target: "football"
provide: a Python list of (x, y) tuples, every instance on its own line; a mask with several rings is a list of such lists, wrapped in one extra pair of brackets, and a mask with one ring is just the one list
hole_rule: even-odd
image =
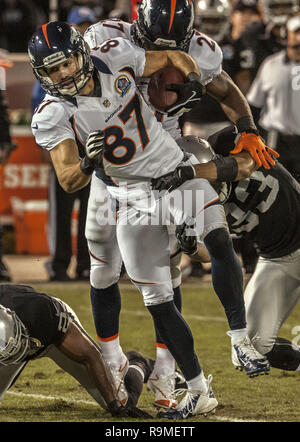
[(150, 103), (158, 110), (163, 111), (169, 106), (173, 104), (177, 101), (178, 97), (176, 91), (169, 91), (164, 87), (168, 84), (183, 84), (185, 80), (183, 75), (180, 71), (173, 67), (166, 67), (153, 74), (150, 80), (148, 87), (148, 94)]

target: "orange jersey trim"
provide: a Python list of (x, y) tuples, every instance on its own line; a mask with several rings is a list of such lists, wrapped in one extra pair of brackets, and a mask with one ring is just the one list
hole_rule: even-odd
[(112, 341), (118, 338), (119, 337), (119, 333), (116, 334), (116, 335), (106, 338), (102, 338), (98, 336), (97, 337), (98, 340), (102, 342), (107, 342)]
[(109, 263), (101, 259), (96, 256), (89, 250), (89, 254), (95, 259), (103, 263), (107, 264)]
[(216, 199), (208, 203), (204, 206), (204, 210), (205, 209), (216, 202), (219, 201), (219, 197), (216, 198)]

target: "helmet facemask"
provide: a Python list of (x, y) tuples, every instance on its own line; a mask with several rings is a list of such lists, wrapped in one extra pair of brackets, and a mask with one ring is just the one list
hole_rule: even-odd
[[(43, 88), (49, 93), (56, 96), (71, 97), (78, 95), (85, 86), (90, 79), (92, 75), (92, 68), (86, 75), (86, 71), (84, 59), (84, 54), (80, 51), (76, 52), (78, 53), (73, 54), (68, 58), (67, 59), (62, 52), (62, 57), (58, 57), (58, 61), (47, 64), (47, 62), (41, 67), (34, 68), (35, 75), (39, 80)], [(52, 68), (61, 63), (68, 60), (73, 55), (74, 55), (78, 68), (74, 74), (58, 82), (54, 83), (49, 74), (48, 69)], [(66, 87), (73, 83), (73, 87)]]
[(0, 309), (0, 365), (16, 364), (22, 361), (30, 351), (30, 338), (27, 330), (16, 314), (12, 311), (1, 306)]
[[(79, 94), (91, 78), (94, 69), (88, 46), (77, 30), (71, 26), (57, 22), (55, 31), (63, 31), (62, 26), (67, 27), (63, 30), (69, 32), (68, 40), (63, 42), (62, 50), (57, 50), (59, 44), (55, 46), (55, 44), (45, 50), (46, 45), (44, 45), (44, 52), (35, 46), (28, 51), (32, 67), (35, 75), (40, 82), (44, 90), (51, 95), (69, 98)], [(79, 68), (70, 76), (56, 83), (51, 79), (49, 71), (56, 66), (69, 60), (73, 55)], [(31, 44), (34, 45), (34, 37)], [(55, 22), (48, 25), (55, 25)], [(69, 87), (71, 83), (72, 87)]]

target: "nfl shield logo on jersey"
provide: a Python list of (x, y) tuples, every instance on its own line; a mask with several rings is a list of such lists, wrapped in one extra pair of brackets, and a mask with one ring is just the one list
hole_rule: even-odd
[(115, 88), (116, 90), (121, 96), (122, 97), (127, 93), (131, 86), (131, 82), (127, 76), (126, 75), (122, 75), (118, 77), (115, 82)]

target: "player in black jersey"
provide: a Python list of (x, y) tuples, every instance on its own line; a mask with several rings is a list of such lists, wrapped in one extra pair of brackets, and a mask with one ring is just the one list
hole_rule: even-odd
[(243, 32), (236, 45), (236, 66), (237, 71), (239, 71), (237, 84), (244, 94), (248, 91), (251, 83), (255, 77), (262, 62), (269, 56), (283, 49), (286, 45), (286, 24), (289, 18), (299, 10), (297, 0), (259, 0), (259, 4), (262, 9), (262, 20), (256, 22), (251, 25)]
[[(300, 185), (279, 162), (269, 170), (260, 169), (253, 171), (254, 163), (246, 152), (245, 158), (238, 162), (236, 174), (239, 180), (226, 185), (227, 192), (224, 204), (228, 224), (231, 232), (250, 239), (254, 245), (259, 256), (258, 263), (244, 293), (248, 333), (256, 350), (267, 358), (272, 367), (293, 371), (300, 370), (300, 349), (286, 339), (277, 337), (279, 330), (299, 300), (300, 296)], [(214, 149), (204, 161), (215, 158), (215, 152), (221, 157), (226, 157), (232, 161), (229, 156), (237, 134), (234, 126), (230, 126), (213, 135), (204, 143), (196, 137), (189, 137), (185, 145), (186, 151), (194, 153), (199, 161), (203, 163), (203, 149), (207, 151), (210, 144)], [(207, 173), (204, 177), (212, 181), (216, 181), (218, 171), (216, 166), (222, 167), (220, 159), (211, 161)], [(183, 248), (195, 251), (194, 242), (186, 237), (184, 231), (180, 231)], [(175, 180), (183, 181), (184, 171), (176, 171), (171, 178), (173, 188), (177, 186)], [(164, 184), (156, 182), (155, 187), (160, 189), (170, 187), (171, 180), (164, 177)], [(196, 175), (199, 179), (201, 166), (208, 166), (208, 164), (201, 164)], [(223, 167), (231, 164), (224, 161)]]
[(130, 365), (127, 375), (129, 398), (126, 407), (122, 406), (118, 398), (118, 393), (115, 388), (113, 379), (109, 370), (102, 357), (100, 349), (85, 331), (73, 310), (65, 303), (59, 299), (44, 293), (38, 292), (31, 287), (23, 285), (4, 284), (0, 286), (0, 401), (30, 360), (47, 356), (78, 381), (96, 401), (99, 405), (116, 417), (150, 418), (151, 416), (136, 407), (137, 402), (143, 386), (143, 377), (149, 375), (152, 370), (149, 360), (136, 352), (129, 352), (128, 357)]

